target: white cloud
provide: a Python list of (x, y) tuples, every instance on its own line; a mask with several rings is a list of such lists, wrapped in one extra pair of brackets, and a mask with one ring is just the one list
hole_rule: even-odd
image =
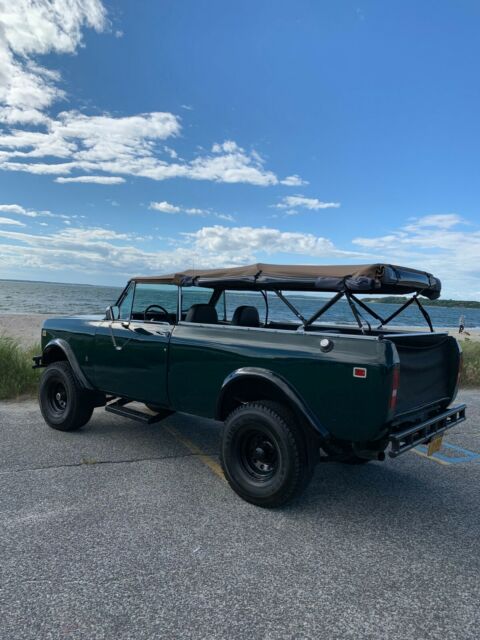
[(443, 288), (443, 297), (448, 297), (469, 299), (473, 298), (480, 299), (480, 264), (478, 256), (480, 255), (480, 227), (469, 224), (467, 230), (461, 228), (466, 222), (456, 214), (436, 214), (418, 218), (406, 225), (381, 236), (357, 237), (352, 240), (353, 245), (376, 252), (372, 259), (414, 267), (431, 272), (442, 280)]
[(24, 215), (31, 217), (36, 217), (36, 212), (29, 212), (23, 207), (17, 204), (0, 204), (0, 211), (10, 213)]
[[(171, 113), (156, 112), (125, 117), (99, 116), (88, 116), (75, 111), (61, 112), (56, 119), (50, 119), (44, 125), (44, 131), (34, 131), (18, 129), (0, 135), (0, 170), (19, 171), (42, 175), (68, 175), (76, 171), (143, 177), (158, 181), (181, 177), (189, 179), (228, 183), (244, 183), (261, 186), (277, 185), (280, 181), (273, 172), (265, 168), (263, 160), (253, 151), (249, 153), (232, 141), (213, 145), (212, 153), (198, 156), (189, 161), (181, 160), (173, 150), (168, 151), (171, 161), (164, 160), (156, 142), (179, 135), (181, 130), (180, 119)], [(48, 157), (49, 161), (38, 161)]]
[(194, 255), (196, 265), (203, 267), (238, 265), (270, 257), (276, 253), (288, 254), (311, 259), (357, 259), (360, 254), (338, 250), (329, 239), (309, 234), (286, 232), (272, 228), (237, 227), (231, 228), (220, 225), (204, 227), (193, 233), (182, 234), (176, 238), (162, 238), (163, 250), (146, 250), (145, 245), (152, 236), (142, 237), (135, 234), (97, 227), (89, 228), (71, 226), (50, 232), (43, 229), (39, 235), (15, 230), (0, 229), (0, 269), (35, 269), (68, 271), (122, 275), (126, 278), (138, 273), (154, 273), (169, 272), (191, 267)]
[(26, 226), (25, 224), (19, 221), (3, 217), (0, 217), (0, 225), (12, 225), (24, 227)]
[(92, 183), (106, 185), (120, 184), (125, 182), (125, 179), (121, 177), (109, 176), (104, 176), (86, 175), (88, 176), (64, 177), (57, 177), (54, 182), (61, 183)]
[(413, 218), (411, 224), (410, 224), (404, 228), (410, 230), (415, 230), (427, 227), (446, 229), (449, 229), (463, 222), (463, 220), (458, 214), (432, 214), (434, 215), (429, 215), (419, 218)]
[(288, 176), (280, 181), (281, 184), (288, 186), (298, 186), (309, 185), (308, 181), (304, 180), (299, 176), (295, 174), (295, 175)]
[(208, 211), (203, 209), (197, 208), (188, 208), (183, 211), (189, 215), (194, 215), (203, 216), (208, 215)]
[(218, 213), (210, 209), (194, 208), (187, 208), (174, 205), (166, 201), (160, 202), (150, 202), (149, 209), (158, 211), (162, 213), (173, 214), (178, 214), (183, 213), (190, 216), (197, 216), (204, 217), (211, 216), (226, 221), (234, 221), (234, 217), (229, 214)]
[(326, 258), (361, 255), (357, 252), (350, 252), (337, 249), (329, 239), (307, 233), (283, 231), (274, 228), (260, 227), (226, 227), (219, 225), (205, 227), (193, 233), (184, 234), (193, 241), (196, 249), (221, 256), (220, 262), (228, 261), (227, 255), (241, 256), (241, 261), (254, 261), (256, 255), (260, 253), (271, 255), (278, 253)]
[(43, 217), (57, 218), (66, 219), (71, 219), (79, 217), (77, 215), (71, 216), (64, 214), (55, 214), (48, 210), (37, 210), (27, 209), (20, 205), (16, 204), (0, 204), (0, 212), (24, 216), (32, 218)]
[(295, 213), (295, 207), (305, 208), (309, 210), (319, 210), (331, 208), (339, 208), (341, 203), (335, 202), (323, 202), (316, 198), (310, 198), (299, 195), (295, 195), (293, 196), (286, 196), (282, 198), (281, 202), (273, 206), (277, 208), (289, 210), (290, 213)]
[[(73, 53), (83, 45), (82, 34), (84, 29), (91, 28), (99, 32), (106, 30), (108, 23), (104, 6), (100, 0), (0, 0), (0, 122), (5, 127), (0, 132), (0, 169), (41, 175), (66, 176), (61, 182), (86, 182), (85, 175), (98, 174), (113, 177), (119, 184), (121, 176), (135, 176), (159, 180), (182, 177), (187, 179), (266, 186), (275, 184), (298, 185), (304, 183), (298, 175), (292, 175), (282, 180), (265, 167), (265, 162), (255, 150), (247, 151), (232, 140), (214, 144), (210, 152), (184, 161), (172, 147), (161, 147), (158, 142), (177, 136), (181, 130), (180, 118), (172, 113), (156, 112), (120, 117), (109, 115), (88, 115), (72, 110), (52, 115), (52, 104), (67, 97), (60, 85), (60, 74), (35, 62), (35, 56), (54, 53), (58, 54)], [(24, 128), (34, 124), (38, 129)], [(182, 109), (192, 109), (187, 105), (182, 105)]]
[(64, 93), (57, 85), (59, 74), (35, 64), (30, 56), (51, 53), (73, 53), (82, 43), (82, 29), (87, 26), (101, 32), (106, 27), (106, 12), (100, 0), (19, 0), (0, 0), (0, 120), (6, 122), (31, 123), (36, 124), (48, 120), (43, 111), (55, 101), (64, 97)]
[(179, 213), (182, 211), (180, 207), (171, 204), (166, 201), (159, 202), (150, 202), (149, 209), (155, 210), (164, 213), (174, 214), (175, 213)]

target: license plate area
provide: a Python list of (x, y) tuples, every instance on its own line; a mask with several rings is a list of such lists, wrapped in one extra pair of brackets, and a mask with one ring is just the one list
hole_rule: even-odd
[[(459, 405), (448, 410), (430, 419), (414, 424), (395, 432), (390, 435), (391, 450), (389, 452), (389, 456), (394, 458), (420, 444), (432, 443), (447, 430), (457, 425), (465, 420), (465, 415), (466, 405)], [(437, 446), (438, 442), (433, 446)]]

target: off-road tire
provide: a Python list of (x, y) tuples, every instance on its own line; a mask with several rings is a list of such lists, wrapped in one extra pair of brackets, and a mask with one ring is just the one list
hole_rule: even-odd
[(90, 420), (94, 407), (94, 401), (89, 391), (80, 386), (76, 379), (68, 362), (64, 361), (59, 361), (51, 364), (46, 368), (41, 377), (39, 391), (39, 402), (42, 415), (48, 425), (55, 430), (70, 431), (78, 430)]
[(220, 449), (220, 461), (226, 478), (233, 490), (246, 501), (261, 507), (269, 508), (278, 507), (285, 504), (301, 493), (311, 479), (313, 467), (308, 458), (305, 440), (301, 425), (289, 410), (277, 403), (269, 401), (259, 401), (245, 404), (234, 410), (225, 420)]

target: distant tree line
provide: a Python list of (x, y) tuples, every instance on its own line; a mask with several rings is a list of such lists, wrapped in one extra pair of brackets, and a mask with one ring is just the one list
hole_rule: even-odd
[[(480, 301), (458, 300), (446, 299), (430, 300), (427, 298), (420, 296), (419, 299), (423, 306), (451, 307), (480, 308)], [(381, 303), (401, 305), (405, 303), (409, 298), (402, 296), (387, 296), (383, 298), (364, 298), (363, 301), (367, 303)]]

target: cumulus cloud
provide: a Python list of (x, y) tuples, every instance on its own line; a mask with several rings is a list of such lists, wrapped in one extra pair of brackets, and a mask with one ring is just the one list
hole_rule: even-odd
[(19, 221), (12, 219), (0, 216), (0, 225), (11, 225), (24, 227), (27, 226), (23, 223)]
[(55, 182), (64, 184), (67, 183), (92, 183), (106, 185), (120, 184), (125, 182), (125, 179), (121, 177), (111, 176), (107, 176), (85, 175), (87, 176), (65, 177), (56, 177)]
[(165, 201), (159, 202), (150, 202), (149, 209), (155, 210), (163, 213), (167, 213), (172, 214), (181, 212), (181, 208)]
[(316, 198), (311, 198), (300, 195), (295, 195), (283, 197), (280, 203), (271, 206), (276, 208), (288, 210), (292, 213), (296, 213), (296, 208), (302, 208), (310, 210), (319, 210), (331, 208), (339, 208), (341, 203), (335, 202), (324, 202)]
[(44, 230), (40, 234), (13, 229), (0, 229), (0, 267), (5, 269), (40, 268), (44, 270), (58, 270), (91, 273), (108, 273), (128, 277), (135, 273), (169, 272), (190, 267), (194, 256), (196, 265), (207, 268), (222, 265), (229, 266), (242, 264), (268, 258), (277, 253), (301, 256), (303, 260), (334, 259), (358, 259), (360, 253), (343, 251), (335, 247), (329, 239), (309, 234), (287, 232), (272, 228), (238, 227), (231, 228), (221, 225), (205, 226), (192, 233), (186, 233), (174, 238), (164, 239), (163, 248), (154, 247), (148, 250), (150, 237), (142, 237), (133, 232), (123, 232), (101, 227), (82, 227), (77, 224), (65, 228)]
[(411, 223), (404, 228), (408, 230), (416, 230), (430, 227), (432, 228), (449, 229), (463, 222), (463, 219), (457, 214), (434, 214), (421, 217), (422, 218), (413, 218)]
[(0, 211), (10, 213), (29, 216), (32, 217), (36, 217), (37, 213), (28, 211), (23, 207), (17, 204), (0, 204)]
[(241, 255), (243, 260), (252, 261), (260, 252), (268, 255), (279, 254), (288, 254), (314, 257), (329, 258), (343, 256), (358, 256), (360, 252), (351, 252), (338, 249), (329, 239), (309, 233), (282, 231), (276, 228), (258, 227), (226, 227), (219, 225), (205, 227), (193, 233), (184, 234), (189, 238), (194, 241), (195, 249), (222, 256), (225, 262), (227, 255)]
[(180, 159), (174, 148), (159, 143), (181, 132), (181, 119), (172, 113), (154, 112), (120, 117), (109, 114), (89, 115), (71, 110), (52, 115), (52, 105), (67, 96), (61, 87), (61, 74), (36, 63), (37, 55), (74, 53), (82, 44), (82, 32), (88, 27), (103, 32), (108, 25), (105, 9), (101, 0), (0, 0), (0, 123), (5, 127), (0, 132), (0, 170), (65, 177), (56, 182), (71, 183), (119, 184), (122, 176), (135, 176), (159, 180), (182, 177), (187, 179), (266, 186), (280, 183), (291, 186), (302, 184), (301, 177), (293, 175), (281, 180), (270, 170), (266, 169), (264, 160), (253, 150), (247, 151), (233, 140), (213, 144), (210, 152), (193, 157), (189, 160)]
[(308, 181), (304, 180), (299, 176), (295, 174), (295, 175), (288, 176), (279, 182), (284, 185), (289, 186), (298, 186), (309, 185)]
[(363, 236), (352, 239), (353, 245), (373, 253), (372, 259), (419, 268), (433, 273), (443, 281), (443, 296), (457, 298), (480, 298), (480, 264), (478, 258), (480, 254), (480, 230), (477, 225), (467, 224), (458, 214), (435, 214), (414, 219), (408, 224), (381, 236)]
[(79, 216), (74, 215), (72, 216), (64, 214), (55, 214), (48, 210), (39, 210), (27, 209), (21, 205), (15, 204), (0, 204), (0, 212), (24, 216), (32, 218), (42, 217), (59, 218), (67, 220), (67, 219), (76, 218)]
[(210, 216), (227, 221), (233, 221), (234, 217), (228, 214), (218, 213), (210, 209), (194, 208), (187, 208), (174, 205), (166, 201), (159, 202), (150, 202), (149, 209), (169, 214), (178, 214), (183, 213), (190, 216), (199, 216), (203, 217)]
[(106, 12), (100, 0), (30, 0), (0, 0), (0, 120), (10, 123), (24, 123), (38, 124), (47, 120), (44, 110), (55, 101), (64, 97), (64, 93), (57, 85), (59, 74), (36, 64), (32, 59), (34, 55), (51, 53), (73, 53), (82, 43), (82, 29), (87, 26), (101, 32), (106, 26)]

